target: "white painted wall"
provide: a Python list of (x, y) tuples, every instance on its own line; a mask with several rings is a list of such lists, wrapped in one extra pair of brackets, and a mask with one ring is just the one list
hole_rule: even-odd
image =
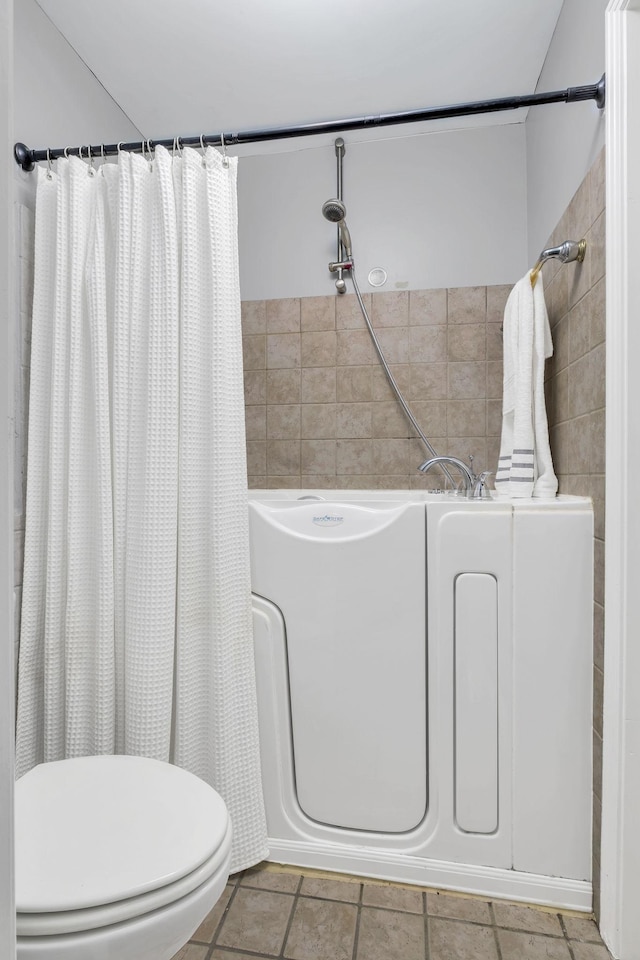
[(73, 146), (80, 144), (138, 139), (141, 135), (34, 0), (19, 0), (15, 7), (15, 74), (14, 115), (15, 139), (34, 149)]
[[(524, 123), (443, 132), (361, 143), (345, 134), (344, 193), (359, 282), (363, 292), (372, 290), (366, 277), (373, 267), (383, 267), (389, 275), (385, 290), (514, 283), (526, 270), (526, 203)], [(336, 290), (326, 264), (336, 258), (336, 228), (321, 217), (322, 202), (336, 194), (336, 159), (333, 145), (241, 158), (239, 169), (239, 236), (242, 298), (248, 300), (306, 296), (330, 295)]]
[[(579, 103), (549, 105), (531, 108), (526, 123), (527, 157), (528, 261), (534, 262), (604, 144), (605, 130), (604, 111), (599, 111), (592, 100)], [(537, 88), (538, 93), (598, 82), (605, 70), (605, 11), (608, 0), (565, 0)]]

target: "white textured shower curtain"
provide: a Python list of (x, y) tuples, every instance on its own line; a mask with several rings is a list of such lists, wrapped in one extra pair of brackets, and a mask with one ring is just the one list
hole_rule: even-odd
[(211, 783), (226, 800), (234, 824), (234, 871), (254, 863), (266, 855), (266, 832), (261, 787), (251, 617), (239, 288), (237, 255), (236, 158), (225, 164), (216, 149), (208, 148), (204, 159), (192, 149), (175, 158), (159, 146), (152, 163), (128, 152), (96, 172), (78, 158), (61, 159), (54, 173), (38, 170), (25, 555), (19, 670), (17, 766), (19, 776), (38, 762), (91, 754), (126, 753), (173, 761)]

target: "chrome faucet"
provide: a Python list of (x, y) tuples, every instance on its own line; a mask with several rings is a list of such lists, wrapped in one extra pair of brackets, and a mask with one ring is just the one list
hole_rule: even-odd
[(487, 484), (487, 478), (491, 475), (491, 471), (484, 471), (479, 475), (475, 475), (472, 471), (464, 462), (457, 458), (446, 456), (437, 456), (423, 462), (418, 468), (423, 473), (427, 473), (430, 468), (436, 464), (447, 463), (458, 468), (463, 477), (464, 485), (464, 492), (466, 497), (472, 499), (492, 499)]

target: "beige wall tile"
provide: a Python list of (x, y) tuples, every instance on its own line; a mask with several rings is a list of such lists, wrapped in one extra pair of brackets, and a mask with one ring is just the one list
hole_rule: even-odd
[(552, 326), (568, 313), (568, 276), (567, 271), (563, 270), (558, 272), (547, 289), (546, 298), (550, 322)]
[(332, 439), (315, 439), (313, 440), (303, 440), (301, 444), (301, 470), (304, 475), (319, 475), (332, 476), (335, 483), (336, 463), (336, 441)]
[(588, 231), (586, 238), (587, 242), (587, 248), (584, 261), (583, 263), (575, 262), (566, 265), (568, 284), (568, 304), (570, 309), (575, 304), (587, 293), (591, 286), (591, 266), (593, 255), (591, 236), (591, 231)]
[(594, 412), (589, 415), (590, 425), (590, 472), (597, 474), (605, 474), (605, 457), (606, 453), (605, 444), (605, 410), (601, 409)]
[(334, 330), (336, 326), (336, 295), (320, 297), (310, 297), (301, 299), (301, 328), (302, 332)]
[(280, 440), (288, 440), (299, 439), (301, 435), (300, 418), (300, 404), (269, 404), (267, 408), (267, 439)]
[(591, 352), (591, 377), (593, 393), (591, 401), (591, 407), (597, 410), (605, 405), (606, 397), (605, 385), (606, 365), (606, 347), (604, 343), (599, 343)]
[(429, 324), (442, 325), (447, 323), (447, 290), (443, 288), (427, 290), (409, 291), (409, 324), (413, 326)]
[(246, 445), (247, 451), (247, 471), (249, 475), (262, 475), (266, 474), (267, 465), (266, 456), (266, 441), (248, 440)]
[(569, 421), (569, 459), (567, 465), (571, 473), (590, 473), (590, 468), (592, 445), (591, 437), (592, 433), (591, 418), (588, 414)]
[(272, 334), (267, 336), (267, 343), (266, 364), (268, 369), (276, 369), (300, 367), (300, 334), (291, 333), (289, 334)]
[(508, 297), (512, 289), (512, 285), (494, 285), (486, 287), (486, 318), (488, 323), (502, 323), (504, 318), (504, 313)]
[(422, 364), (413, 362), (410, 366), (410, 380), (408, 394), (409, 400), (447, 399), (447, 364), (443, 362)]
[(406, 327), (409, 323), (409, 295), (407, 291), (398, 292), (378, 293), (372, 296), (371, 321), (376, 331), (381, 327), (393, 326)]
[(306, 367), (336, 367), (336, 331), (325, 331), (302, 333), (301, 338), (301, 366)]
[(488, 323), (486, 326), (486, 358), (489, 360), (501, 360), (503, 357), (503, 340), (502, 323)]
[(267, 403), (272, 404), (301, 403), (301, 379), (299, 367), (289, 369), (281, 369), (269, 370), (266, 375)]
[(476, 437), (485, 435), (486, 419), (484, 403), (478, 403), (473, 400), (450, 400), (448, 407), (448, 434), (453, 437)]
[(254, 336), (243, 336), (242, 340), (243, 350), (243, 365), (245, 370), (264, 369), (266, 361), (265, 360), (266, 338), (262, 335), (256, 335)]
[(591, 324), (590, 345), (592, 347), (604, 341), (606, 333), (606, 281), (604, 277), (595, 284), (590, 292)]
[(319, 368), (303, 368), (301, 372), (301, 398), (303, 403), (331, 403), (336, 401), (336, 374), (340, 370), (324, 367)]
[(554, 351), (552, 359), (552, 365), (555, 373), (568, 366), (569, 360), (569, 317), (567, 315), (556, 324), (553, 331), (553, 341)]
[(486, 410), (486, 431), (488, 436), (500, 437), (502, 430), (502, 400), (486, 400), (487, 407)]
[(336, 371), (337, 377), (337, 401), (342, 402), (363, 402), (372, 400), (372, 371), (370, 366), (364, 365), (351, 367), (338, 367)]
[[(365, 323), (357, 298), (354, 294), (345, 294), (336, 296), (336, 328), (340, 330), (365, 329)], [(371, 294), (363, 294), (362, 298), (369, 315), (371, 315)]]
[(267, 489), (267, 477), (264, 475), (257, 475), (257, 476), (248, 474), (248, 489)]
[(448, 323), (484, 323), (486, 319), (486, 287), (467, 287), (465, 288), (448, 288)]
[[(413, 412), (423, 432), (432, 444), (431, 436), (446, 436), (447, 428), (447, 403), (442, 401), (414, 401), (411, 406)], [(413, 435), (413, 429), (410, 434)]]
[(591, 370), (591, 356), (588, 352), (568, 368), (569, 404), (569, 418), (576, 418), (593, 410), (593, 400)]
[(487, 368), (485, 362), (451, 362), (448, 366), (449, 379), (448, 390), (449, 397), (454, 400), (471, 399), (484, 399), (487, 395)]
[(493, 361), (488, 361), (486, 370), (487, 378), (487, 399), (501, 399), (503, 395), (503, 365), (502, 360), (497, 360)]
[(591, 260), (591, 280), (594, 284), (605, 275), (605, 242), (606, 220), (606, 214), (604, 211), (594, 223), (589, 233), (588, 241), (590, 242)]
[(246, 436), (247, 440), (262, 440), (266, 439), (266, 405), (247, 406), (245, 408), (245, 418)]
[(336, 441), (336, 471), (338, 475), (372, 474), (373, 459), (372, 454), (372, 441), (367, 439), (341, 439)]
[(301, 408), (301, 435), (303, 439), (317, 439), (321, 438), (330, 439), (336, 439), (336, 405), (327, 403), (321, 404), (303, 404)]
[[(409, 326), (400, 327), (384, 328), (376, 330), (376, 335), (388, 364), (406, 364), (409, 360)], [(413, 330), (423, 329), (425, 328), (410, 328)]]
[[(372, 400), (390, 400), (396, 398), (384, 370), (376, 358), (371, 369), (372, 385)], [(408, 392), (410, 383), (412, 364), (402, 364), (390, 363), (389, 366), (393, 377), (401, 392), (406, 396)]]
[(242, 334), (247, 335), (266, 334), (266, 301), (260, 300), (258, 301), (242, 301), (241, 306), (241, 312)]
[(373, 473), (383, 475), (407, 474), (409, 467), (408, 454), (409, 448), (407, 439), (374, 439), (372, 443)]
[[(266, 472), (269, 477), (286, 477), (300, 474), (300, 440), (268, 440), (267, 445), (267, 467)], [(255, 473), (263, 472), (256, 469)]]
[(447, 361), (447, 326), (427, 325), (409, 328), (409, 355), (412, 363), (424, 363), (442, 361)]
[(300, 475), (286, 476), (275, 475), (267, 477), (266, 489), (299, 489), (301, 485), (301, 480)]
[(569, 363), (573, 362), (587, 353), (590, 347), (591, 325), (590, 293), (588, 293), (569, 311)]
[(409, 423), (398, 401), (384, 401), (372, 403), (372, 417), (371, 422), (373, 438), (402, 438), (414, 434), (414, 429)]
[(266, 302), (266, 316), (267, 334), (273, 334), (300, 333), (300, 315), (301, 311), (299, 298), (288, 299), (270, 300)]
[(486, 335), (487, 331), (486, 324), (464, 324), (448, 327), (448, 353), (447, 360), (452, 361), (486, 360)]
[(337, 329), (337, 354), (336, 361), (339, 366), (357, 365), (370, 363), (372, 359), (372, 349), (370, 336), (367, 330), (351, 329)]
[(370, 403), (338, 403), (336, 407), (335, 434), (336, 438), (370, 438), (372, 434), (372, 408)]
[[(462, 437), (448, 437), (447, 442), (447, 453), (461, 460), (473, 468), (473, 472), (478, 473), (484, 470), (495, 470), (496, 460), (489, 461), (487, 454), (487, 442), (485, 436), (464, 436)], [(473, 463), (469, 460), (473, 456)]]
[(244, 375), (244, 391), (246, 404), (262, 404), (266, 403), (266, 373), (264, 369), (261, 370), (245, 370)]

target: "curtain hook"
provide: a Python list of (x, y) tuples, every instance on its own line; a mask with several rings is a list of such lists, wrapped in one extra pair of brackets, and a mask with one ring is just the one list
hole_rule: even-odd
[(104, 175), (104, 168), (105, 158), (104, 143), (102, 143), (101, 146), (101, 157), (102, 163), (100, 169), (100, 173), (103, 177)]
[(229, 159), (227, 155), (226, 145), (224, 138), (224, 134), (221, 132), (220, 136), (223, 153), (223, 166), (227, 169), (229, 166)]
[(87, 148), (88, 152), (89, 168), (88, 172), (90, 176), (95, 176), (95, 172), (93, 157), (91, 152), (91, 148), (89, 145)]
[(204, 143), (204, 135), (200, 135), (200, 144), (202, 151), (202, 167), (206, 166), (206, 159), (205, 155), (206, 151), (206, 147)]
[(182, 147), (180, 141), (180, 137), (176, 136), (173, 143), (173, 150), (174, 158), (177, 152), (178, 157), (182, 157)]
[(64, 156), (67, 160), (69, 158), (69, 154), (68, 153), (69, 147), (65, 147), (63, 151), (64, 155)]
[(47, 171), (46, 176), (48, 180), (53, 180), (52, 171), (52, 163), (50, 154), (50, 150), (51, 149), (47, 148)]
[(121, 141), (117, 143), (117, 151), (118, 155), (120, 155), (122, 151), (121, 149), (123, 141)]

